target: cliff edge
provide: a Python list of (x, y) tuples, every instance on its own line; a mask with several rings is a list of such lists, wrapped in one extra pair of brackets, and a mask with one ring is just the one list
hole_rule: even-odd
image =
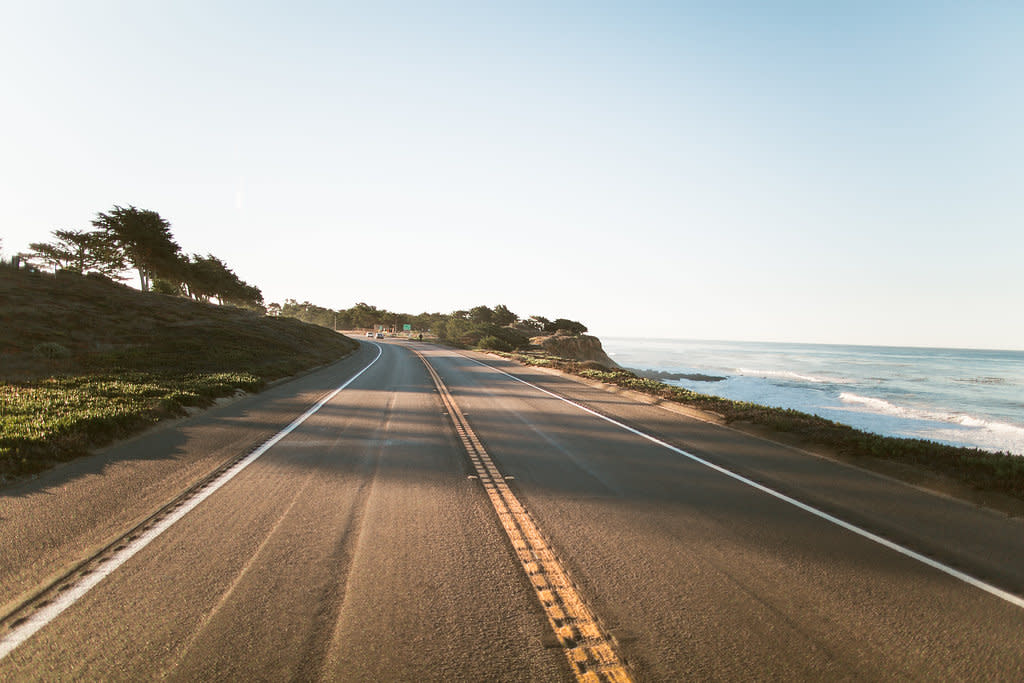
[(531, 338), (531, 344), (541, 348), (547, 353), (564, 358), (579, 361), (592, 361), (600, 364), (608, 368), (616, 368), (620, 367), (605, 352), (599, 339), (589, 335), (573, 335), (562, 333), (558, 333), (548, 336), (540, 336)]

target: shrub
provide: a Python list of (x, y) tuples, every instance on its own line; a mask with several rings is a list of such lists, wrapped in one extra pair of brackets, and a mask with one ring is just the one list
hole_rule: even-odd
[(495, 325), (491, 325), (487, 327), (486, 336), (495, 336), (510, 347), (508, 350), (527, 348), (530, 344), (529, 336), (519, 330), (513, 328)]
[(157, 277), (154, 277), (151, 283), (151, 291), (162, 294), (176, 296), (183, 296), (184, 293), (180, 285), (169, 280)]
[(572, 336), (583, 334), (589, 330), (586, 326), (579, 322), (562, 318), (557, 319), (546, 323), (544, 327), (545, 332), (552, 334), (563, 331)]
[(478, 348), (507, 352), (513, 351), (513, 346), (506, 341), (493, 335), (487, 335), (480, 339), (478, 343)]

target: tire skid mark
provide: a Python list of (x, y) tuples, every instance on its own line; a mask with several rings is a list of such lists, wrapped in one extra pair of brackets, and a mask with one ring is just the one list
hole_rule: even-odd
[(427, 369), (436, 386), (458, 436), (492, 504), (528, 579), (533, 587), (547, 618), (577, 680), (591, 682), (605, 681), (625, 683), (633, 680), (615, 649), (612, 638), (601, 630), (594, 615), (584, 602), (559, 561), (530, 515), (511, 490), (468, 422), (443, 381), (422, 353), (415, 351)]
[[(337, 581), (330, 595), (324, 594), (324, 603), (329, 606), (320, 616), (319, 622), (323, 628), (316, 630), (317, 636), (307, 644), (305, 664), (296, 674), (295, 680), (331, 680), (329, 664), (332, 653), (342, 649), (341, 628), (341, 615), (351, 594), (352, 569), (362, 541), (368, 508), (378, 482), (384, 448), (378, 447), (372, 456), (363, 463), (365, 472), (356, 492), (355, 500), (334, 554), (337, 561)], [(387, 434), (394, 416), (393, 409), (396, 399), (393, 393), (388, 400), (385, 418), (377, 431)]]
[(264, 550), (277, 533), (282, 523), (291, 512), (311, 482), (308, 476), (302, 487), (296, 490), (284, 511), (280, 513), (252, 554), (214, 604), (208, 611), (204, 613), (190, 636), (176, 654), (174, 661), (167, 664), (158, 678), (166, 678), (188, 655), (190, 651), (205, 630), (232, 596), (237, 588), (248, 575), (250, 571), (262, 555)]

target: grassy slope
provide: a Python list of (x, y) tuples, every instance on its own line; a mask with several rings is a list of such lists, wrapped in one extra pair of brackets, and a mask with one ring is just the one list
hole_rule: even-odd
[(255, 391), (269, 381), (341, 358), (357, 346), (354, 341), (324, 328), (289, 319), (271, 318), (249, 311), (206, 304), (136, 290), (89, 277), (41, 275), (0, 267), (0, 480), (34, 472), (144, 428), (165, 417), (183, 414), (185, 406), (202, 406), (239, 389)]
[(612, 384), (720, 415), (728, 423), (757, 425), (781, 434), (794, 435), (805, 445), (822, 447), (841, 456), (853, 459), (878, 459), (916, 468), (947, 477), (982, 492), (993, 492), (1024, 500), (1024, 457), (1003, 453), (992, 453), (977, 449), (948, 446), (925, 440), (896, 438), (877, 435), (794, 410), (773, 408), (706, 395), (639, 376), (627, 370), (603, 368), (592, 363), (583, 363), (538, 352), (501, 354), (525, 364), (549, 367), (590, 379)]

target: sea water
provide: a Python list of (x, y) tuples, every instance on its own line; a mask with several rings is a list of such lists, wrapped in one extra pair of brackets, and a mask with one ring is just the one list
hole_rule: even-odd
[(668, 382), (701, 393), (776, 407), (796, 409), (877, 434), (924, 439), (955, 445), (1024, 455), (1024, 351), (880, 347), (809, 344), (614, 338), (602, 338), (604, 348), (617, 363), (628, 368), (720, 376), (722, 381), (672, 380)]

